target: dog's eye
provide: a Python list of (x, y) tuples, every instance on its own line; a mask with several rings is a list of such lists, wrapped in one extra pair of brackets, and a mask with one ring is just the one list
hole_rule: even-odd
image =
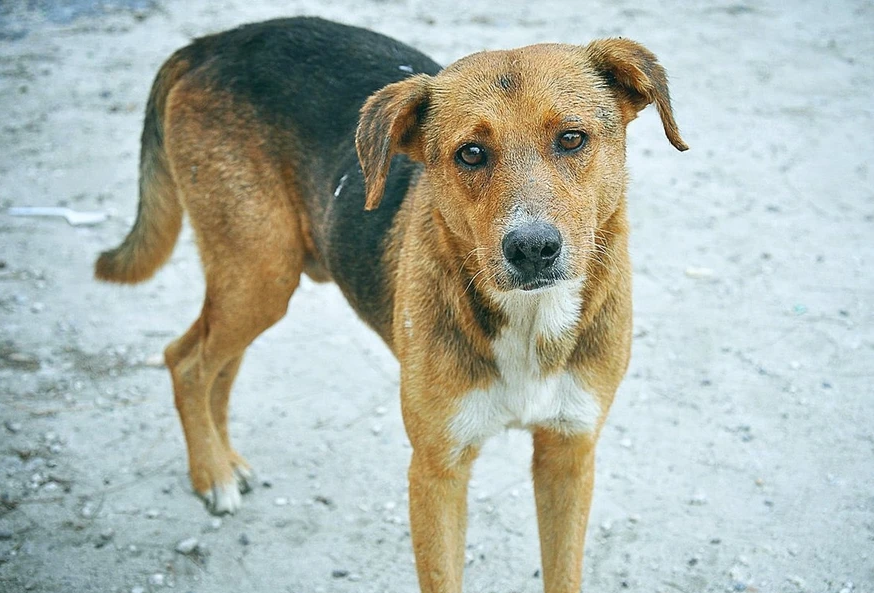
[(583, 146), (586, 140), (586, 136), (585, 133), (578, 131), (565, 131), (559, 135), (557, 143), (560, 149), (564, 151), (569, 152), (577, 150)]
[(484, 164), (486, 160), (486, 152), (484, 148), (477, 144), (469, 143), (462, 146), (456, 153), (456, 159), (465, 165), (472, 167), (478, 167)]

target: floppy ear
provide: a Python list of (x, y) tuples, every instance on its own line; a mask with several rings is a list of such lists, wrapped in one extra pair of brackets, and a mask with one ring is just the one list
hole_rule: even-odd
[(405, 153), (415, 160), (422, 160), (420, 125), (428, 106), (430, 76), (420, 74), (386, 86), (369, 97), (361, 109), (359, 123), (356, 134), (356, 147), (364, 176), (366, 189), (365, 210), (373, 210), (378, 206), (384, 192), (386, 179), (392, 158), (395, 154)]
[(621, 100), (631, 111), (626, 117), (626, 123), (635, 117), (638, 112), (651, 103), (655, 104), (661, 119), (666, 136), (674, 147), (683, 152), (689, 148), (681, 137), (673, 115), (665, 70), (658, 62), (656, 56), (640, 44), (627, 39), (616, 38), (593, 41), (584, 48), (591, 64), (619, 94)]

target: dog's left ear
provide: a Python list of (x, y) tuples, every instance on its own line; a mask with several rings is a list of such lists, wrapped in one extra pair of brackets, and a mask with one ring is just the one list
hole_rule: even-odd
[(681, 137), (673, 115), (665, 70), (658, 62), (656, 56), (643, 46), (631, 40), (615, 38), (593, 41), (584, 48), (587, 58), (596, 71), (607, 79), (609, 84), (618, 92), (624, 107), (629, 110), (625, 117), (625, 124), (635, 118), (637, 113), (649, 104), (654, 103), (660, 116), (666, 136), (674, 147), (683, 152), (689, 148)]
[(392, 158), (395, 154), (404, 153), (416, 160), (422, 160), (420, 125), (428, 106), (430, 76), (420, 74), (386, 86), (369, 97), (361, 109), (359, 123), (356, 134), (356, 147), (364, 176), (366, 189), (365, 210), (374, 210), (379, 204), (384, 192), (386, 179)]

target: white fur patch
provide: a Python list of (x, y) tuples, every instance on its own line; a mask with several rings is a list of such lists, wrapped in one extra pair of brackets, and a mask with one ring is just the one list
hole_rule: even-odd
[(220, 485), (216, 484), (209, 491), (201, 494), (209, 512), (217, 515), (221, 515), (226, 513), (233, 514), (242, 507), (242, 498), (239, 486), (236, 479), (231, 482)]
[(342, 176), (333, 194), (335, 198), (339, 197), (340, 193), (341, 193), (348, 178), (348, 173)]
[(556, 338), (575, 327), (582, 306), (581, 293), (582, 280), (561, 283), (551, 288), (532, 292), (514, 291), (496, 295), (496, 299), (508, 318), (507, 324), (493, 344), (493, 351), (501, 376), (486, 389), (475, 389), (463, 397), (458, 411), (450, 422), (450, 431), (457, 443), (457, 451), (479, 443), (509, 427), (523, 428), (548, 427), (569, 434), (593, 432), (602, 411), (595, 398), (584, 389), (571, 374), (562, 371), (546, 377), (542, 375), (536, 350), (538, 337)]

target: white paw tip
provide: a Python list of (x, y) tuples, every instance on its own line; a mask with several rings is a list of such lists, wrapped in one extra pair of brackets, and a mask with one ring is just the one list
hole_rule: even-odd
[(201, 494), (207, 508), (214, 515), (233, 514), (242, 507), (242, 498), (236, 479), (228, 484), (216, 485), (209, 491)]
[(240, 493), (245, 494), (252, 490), (252, 486), (251, 486), (254, 476), (253, 472), (247, 468), (240, 466), (234, 468), (234, 474)]

